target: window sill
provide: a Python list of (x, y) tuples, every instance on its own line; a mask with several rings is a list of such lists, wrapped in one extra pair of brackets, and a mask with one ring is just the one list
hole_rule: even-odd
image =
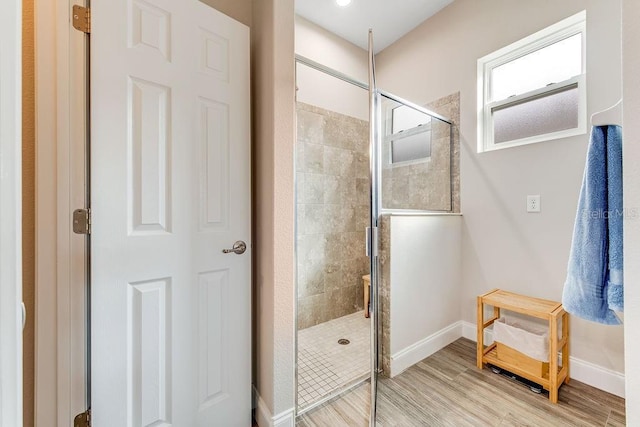
[(478, 147), (478, 153), (490, 152), (504, 149), (532, 144), (541, 143), (566, 138), (583, 135), (587, 134), (586, 127), (582, 126), (582, 127), (557, 132), (550, 134), (546, 134), (538, 136), (511, 141), (485, 146), (481, 141)]

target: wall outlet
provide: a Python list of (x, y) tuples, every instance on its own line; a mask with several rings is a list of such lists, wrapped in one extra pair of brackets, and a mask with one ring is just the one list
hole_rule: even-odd
[(531, 213), (533, 212), (534, 213), (541, 212), (541, 206), (540, 195), (528, 195), (527, 198), (527, 212)]

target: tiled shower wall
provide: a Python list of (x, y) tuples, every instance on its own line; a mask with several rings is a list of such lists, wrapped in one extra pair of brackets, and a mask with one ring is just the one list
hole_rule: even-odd
[(368, 259), (365, 254), (365, 230), (369, 221), (369, 156), (368, 149), (369, 131), (368, 122), (302, 103), (297, 103), (297, 145), (296, 168), (297, 192), (297, 228), (298, 328), (302, 329), (350, 314), (363, 308), (363, 293), (362, 276), (369, 273)]

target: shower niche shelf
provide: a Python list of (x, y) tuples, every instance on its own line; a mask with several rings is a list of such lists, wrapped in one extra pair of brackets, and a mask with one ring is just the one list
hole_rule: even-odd
[[(561, 385), (569, 382), (569, 316), (563, 308), (561, 303), (522, 295), (498, 289), (496, 289), (477, 297), (477, 368), (482, 369), (484, 364), (490, 364), (506, 370), (541, 385), (544, 389), (549, 391), (549, 399), (553, 404), (558, 402), (558, 390)], [(484, 343), (484, 330), (500, 318), (501, 309), (533, 317), (547, 321), (549, 326), (549, 363), (548, 370), (542, 370), (539, 376), (534, 374), (529, 370), (523, 369), (517, 362), (507, 361), (498, 357), (497, 343), (495, 342), (485, 348)], [(484, 319), (485, 304), (493, 307), (493, 315), (489, 320)], [(558, 351), (562, 353), (561, 365), (558, 364)], [(561, 335), (559, 338), (558, 327), (559, 320), (561, 320)]]

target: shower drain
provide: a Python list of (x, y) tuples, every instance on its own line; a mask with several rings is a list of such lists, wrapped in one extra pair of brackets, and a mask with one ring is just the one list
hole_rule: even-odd
[(339, 339), (338, 342), (338, 344), (342, 345), (346, 345), (350, 344), (350, 341), (347, 339)]

